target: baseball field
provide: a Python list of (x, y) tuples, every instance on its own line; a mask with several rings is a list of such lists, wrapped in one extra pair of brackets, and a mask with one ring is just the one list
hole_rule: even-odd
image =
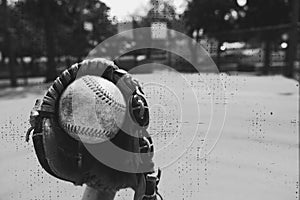
[[(248, 76), (240, 74), (231, 75), (195, 74), (175, 74), (171, 72), (155, 72), (151, 74), (134, 75), (143, 82), (150, 103), (151, 119), (150, 129), (156, 149), (155, 160), (156, 166), (162, 168), (162, 178), (159, 186), (159, 190), (165, 200), (237, 200), (241, 199), (246, 200), (295, 200), (299, 199), (299, 131), (299, 82), (279, 76)], [(35, 155), (32, 142), (25, 143), (25, 134), (30, 125), (28, 121), (30, 111), (36, 99), (41, 98), (49, 85), (41, 84), (33, 84), (32, 86), (13, 88), (0, 88), (0, 105), (1, 109), (0, 122), (0, 200), (35, 199), (71, 199), (80, 200), (85, 187), (76, 186), (56, 179), (45, 172), (39, 164)], [(133, 192), (128, 189), (119, 192), (116, 199), (132, 200)]]

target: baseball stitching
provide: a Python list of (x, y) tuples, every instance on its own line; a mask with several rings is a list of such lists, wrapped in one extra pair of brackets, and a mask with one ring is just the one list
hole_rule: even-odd
[(97, 129), (92, 128), (84, 127), (79, 126), (66, 123), (67, 124), (63, 124), (63, 127), (70, 132), (76, 135), (77, 135), (79, 131), (82, 135), (91, 136), (99, 138), (101, 138), (105, 139), (110, 138), (111, 133), (109, 131), (103, 130), (102, 131)]
[[(114, 99), (111, 94), (102, 87), (98, 83), (93, 77), (89, 76), (85, 77), (82, 77), (82, 79), (89, 89), (91, 89), (93, 93), (97, 95), (99, 98), (110, 106), (111, 106), (118, 111), (123, 111), (127, 108), (124, 105)], [(106, 140), (107, 138), (111, 138), (113, 136), (111, 132), (103, 129), (104, 130), (100, 130), (93, 128), (87, 127), (83, 127), (76, 125), (67, 123), (63, 123), (62, 125), (64, 129), (71, 133), (75, 135), (80, 135), (77, 133), (81, 133), (79, 134), (91, 137), (102, 138)]]
[(96, 80), (90, 76), (88, 76), (82, 78), (84, 82), (85, 82), (88, 87), (89, 88), (100, 98), (104, 101), (110, 106), (112, 106), (119, 111), (124, 111), (126, 108), (127, 107), (123, 105), (114, 99), (111, 95), (111, 94), (98, 84)]

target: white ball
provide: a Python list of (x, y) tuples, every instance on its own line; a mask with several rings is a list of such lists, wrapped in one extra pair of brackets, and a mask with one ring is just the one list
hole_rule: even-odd
[(124, 121), (126, 113), (126, 102), (121, 92), (117, 86), (111, 82), (101, 77), (95, 76), (84, 76), (72, 82), (65, 90), (60, 98), (58, 110), (60, 126), (72, 137), (83, 142), (92, 144), (104, 142), (114, 137), (118, 132)]

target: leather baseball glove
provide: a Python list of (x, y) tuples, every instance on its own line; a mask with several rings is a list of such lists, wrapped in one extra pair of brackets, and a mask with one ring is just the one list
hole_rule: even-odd
[[(149, 120), (149, 112), (147, 103), (140, 85), (125, 71), (118, 68), (113, 62), (103, 59), (99, 59), (84, 60), (82, 63), (75, 64), (61, 74), (50, 87), (42, 100), (38, 99), (35, 104), (30, 115), (30, 121), (31, 127), (28, 131), (26, 137), (26, 141), (28, 141), (31, 133), (35, 151), (40, 164), (51, 175), (59, 179), (74, 183), (76, 185), (81, 185), (85, 184), (94, 190), (104, 194), (108, 194), (113, 198), (117, 191), (123, 188), (131, 188), (135, 191), (134, 200), (157, 199), (158, 194), (157, 187), (160, 177), (160, 169), (157, 176), (153, 175), (154, 171), (153, 154), (153, 143), (147, 131)], [(129, 165), (137, 169), (137, 173), (131, 172), (125, 172), (114, 169), (104, 164), (95, 158), (86, 148), (85, 144), (78, 140), (74, 139), (65, 132), (60, 126), (58, 120), (58, 103), (61, 95), (68, 85), (78, 77), (85, 75), (86, 73), (103, 77), (117, 85), (127, 101), (127, 112), (126, 127), (118, 132), (116, 136), (109, 141), (120, 148), (130, 152), (135, 152), (134, 156), (126, 157), (119, 162), (125, 165)], [(139, 168), (148, 169), (144, 172), (138, 172)], [(101, 148), (106, 142), (97, 144)], [(124, 131), (132, 131), (127, 135)]]

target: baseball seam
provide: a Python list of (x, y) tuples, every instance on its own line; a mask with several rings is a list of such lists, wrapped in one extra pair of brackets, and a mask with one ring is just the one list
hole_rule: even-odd
[(93, 78), (89, 76), (90, 77), (83, 77), (83, 81), (85, 82), (89, 89), (90, 88), (100, 99), (101, 97), (101, 100), (106, 102), (109, 106), (112, 106), (119, 111), (124, 111), (126, 108), (127, 107), (123, 105), (117, 101), (112, 97), (108, 91), (107, 91), (96, 82)]
[[(110, 93), (102, 87), (98, 83), (93, 77), (89, 76), (81, 78), (90, 90), (91, 89), (93, 93), (95, 93), (99, 98), (110, 106), (111, 106), (118, 111), (123, 111), (127, 108), (124, 105), (114, 99)], [(103, 129), (104, 130), (95, 129), (97, 128), (83, 127), (81, 126), (68, 123), (61, 123), (62, 127), (70, 133), (74, 135), (77, 135), (80, 139), (80, 135), (85, 136), (100, 138), (105, 140), (110, 139), (115, 135), (111, 132)]]
[[(110, 138), (111, 133), (109, 131), (103, 130), (93, 129), (95, 128), (83, 127), (67, 123), (64, 124), (62, 124), (64, 128), (75, 135), (78, 135), (80, 137), (80, 135), (82, 135), (91, 136), (99, 138), (101, 138), (105, 139)], [(78, 133), (80, 133), (81, 134), (79, 135)]]

